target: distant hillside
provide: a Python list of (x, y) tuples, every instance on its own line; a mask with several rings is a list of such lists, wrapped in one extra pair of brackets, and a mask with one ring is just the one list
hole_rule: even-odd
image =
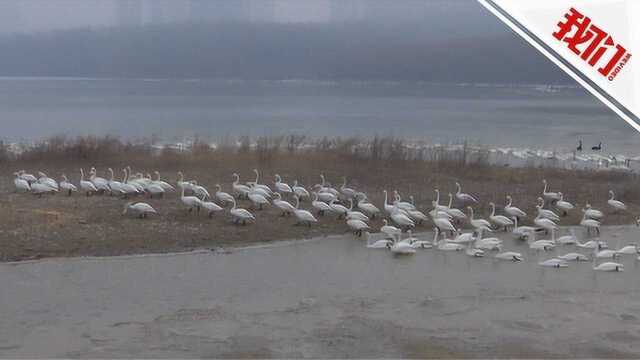
[(379, 27), (368, 23), (333, 26), (294, 24), (229, 24), (211, 25), (172, 25), (123, 29), (78, 30), (30, 35), (18, 35), (0, 38), (0, 76), (77, 76), (100, 77), (161, 77), (271, 79), (304, 78), (313, 79), (356, 79), (440, 81), (444, 82), (557, 83), (570, 82), (569, 78), (517, 36), (506, 31), (497, 37), (456, 37), (452, 40), (442, 41), (425, 26), (416, 29), (409, 26)]

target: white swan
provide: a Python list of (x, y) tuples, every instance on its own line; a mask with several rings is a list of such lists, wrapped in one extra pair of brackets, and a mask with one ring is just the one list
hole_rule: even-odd
[(152, 181), (152, 184), (155, 184), (160, 186), (166, 191), (175, 191), (175, 189), (172, 185), (167, 182), (162, 180), (160, 175), (159, 171), (154, 171), (154, 173), (156, 177), (156, 179)]
[(574, 205), (569, 202), (564, 200), (564, 197), (562, 192), (558, 192), (560, 199), (556, 202), (555, 207), (563, 211), (563, 216), (566, 216), (568, 212), (569, 211), (574, 209)]
[(215, 196), (218, 201), (223, 204), (230, 203), (234, 202), (233, 201), (233, 197), (229, 194), (225, 192), (223, 192), (220, 184), (215, 184), (216, 189)]
[(432, 248), (433, 244), (431, 241), (427, 240), (421, 240), (417, 238), (413, 237), (412, 231), (408, 229), (407, 234), (408, 234), (406, 239), (404, 240), (409, 242), (411, 246), (415, 249), (427, 249)]
[(478, 230), (478, 235), (474, 243), (474, 247), (484, 250), (500, 250), (502, 246), (502, 240), (498, 238), (494, 237), (490, 238), (483, 238), (483, 229)]
[(560, 194), (556, 192), (547, 192), (548, 184), (546, 179), (543, 179), (542, 181), (544, 185), (543, 194), (542, 192), (543, 197), (547, 200), (554, 201), (560, 200)]
[(331, 207), (325, 202), (323, 201), (319, 201), (318, 198), (318, 193), (314, 191), (314, 199), (312, 202), (312, 207), (316, 209), (318, 213), (318, 215), (323, 216), (325, 212), (332, 211)]
[(593, 209), (589, 203), (586, 203), (584, 208), (582, 210), (583, 213), (586, 218), (588, 218), (600, 221), (604, 216), (603, 212), (599, 210), (595, 209)]
[(69, 194), (67, 196), (71, 196), (73, 192), (77, 192), (77, 188), (73, 183), (69, 182), (65, 174), (62, 174), (60, 183), (59, 184), (61, 189)]
[(359, 220), (365, 222), (367, 222), (371, 220), (363, 213), (359, 211), (354, 211), (353, 208), (353, 199), (349, 199), (350, 203), (350, 207), (346, 215), (347, 220)]
[(368, 230), (369, 230), (369, 227), (367, 223), (361, 220), (354, 219), (350, 219), (346, 222), (348, 226), (356, 235), (361, 236), (363, 231)]
[[(428, 219), (426, 215), (420, 211), (416, 209), (414, 210), (406, 210), (407, 213), (412, 220), (418, 224), (420, 224)], [(410, 196), (411, 203), (414, 204), (414, 197)]]
[(385, 249), (389, 248), (393, 245), (393, 241), (392, 240), (384, 239), (379, 240), (372, 242), (371, 243), (370, 233), (365, 231), (364, 234), (366, 241), (366, 247), (372, 249)]
[(184, 188), (184, 190), (192, 191), (192, 183), (184, 180), (184, 175), (182, 171), (178, 171), (177, 175), (178, 177), (177, 182), (177, 186), (180, 190), (181, 192)]
[(128, 202), (124, 207), (122, 215), (132, 214), (135, 216), (142, 218), (146, 218), (150, 214), (157, 214), (157, 211), (150, 205), (148, 203), (140, 202), (132, 203), (134, 202)]
[(252, 203), (255, 210), (256, 206), (259, 210), (262, 210), (264, 205), (269, 205), (269, 200), (265, 197), (263, 192), (257, 190), (260, 190), (260, 188), (253, 188), (248, 194), (248, 198)]
[(413, 228), (415, 227), (415, 223), (407, 216), (405, 212), (399, 211), (393, 211), (391, 215), (391, 219), (394, 223), (402, 228), (406, 229)]
[(408, 202), (401, 201), (401, 197), (398, 191), (399, 190), (394, 190), (394, 206), (406, 211), (407, 210), (416, 210), (415, 206), (412, 204)]
[(552, 258), (538, 263), (539, 265), (544, 267), (559, 268), (564, 268), (568, 267), (568, 264), (566, 260), (558, 258)]
[(202, 197), (200, 205), (203, 209), (207, 211), (207, 214), (211, 219), (215, 213), (223, 211), (223, 208), (221, 207), (217, 204), (212, 201), (204, 201), (207, 199)]
[(89, 174), (90, 176), (90, 180), (94, 185), (96, 187), (98, 191), (103, 192), (110, 192), (111, 190), (109, 187), (108, 182), (106, 179), (97, 176), (97, 172), (95, 168), (93, 167), (92, 167)]
[[(211, 198), (210, 194), (207, 189), (203, 186), (199, 185), (196, 180), (192, 180), (191, 183), (192, 184), (191, 188), (195, 196), (196, 196), (202, 199), (207, 199)], [(148, 188), (149, 184), (147, 187), (147, 191), (149, 189)]]
[(538, 197), (537, 199), (538, 203), (537, 202), (536, 208), (540, 217), (551, 220), (555, 222), (560, 221), (560, 217), (554, 212), (552, 210), (544, 209), (543, 208), (544, 204), (544, 200), (542, 198)]
[(519, 208), (512, 205), (512, 199), (511, 195), (507, 195), (506, 198), (508, 201), (504, 208), (504, 212), (510, 216), (511, 218), (515, 217), (519, 218), (524, 217), (526, 217), (527, 214)]
[(46, 185), (57, 190), (59, 190), (59, 184), (53, 179), (49, 177), (44, 173), (43, 172), (39, 172), (38, 184), (39, 183), (45, 185)]
[(253, 169), (253, 171), (256, 175), (256, 178), (254, 182), (250, 182), (246, 184), (252, 188), (256, 188), (263, 189), (270, 196), (271, 196), (273, 192), (267, 185), (261, 184), (259, 182), (259, 172), (257, 169)]
[(577, 239), (576, 237), (574, 228), (570, 228), (569, 230), (570, 234), (562, 236), (557, 239), (556, 240), (557, 243), (564, 245), (571, 245), (575, 244)]
[(413, 248), (410, 243), (402, 241), (398, 241), (399, 236), (401, 235), (396, 235), (393, 240), (393, 244), (389, 247), (389, 250), (393, 253), (399, 255), (412, 255), (416, 253), (416, 249)]
[(599, 240), (590, 240), (584, 243), (579, 242), (581, 241), (576, 240), (576, 244), (575, 244), (578, 248), (591, 249), (604, 249), (608, 248), (606, 242)]
[(557, 224), (553, 221), (547, 218), (542, 217), (542, 213), (538, 213), (537, 217), (534, 220), (534, 224), (538, 226), (548, 232), (555, 230), (558, 228)]
[(338, 219), (340, 219), (346, 216), (349, 210), (344, 206), (342, 204), (336, 203), (336, 198), (329, 203), (330, 208), (331, 206), (332, 211), (338, 214)]
[(380, 211), (376, 206), (371, 203), (367, 201), (366, 196), (363, 196), (357, 203), (357, 207), (361, 210), (367, 214), (371, 216), (372, 219), (376, 217), (380, 212)]
[(128, 168), (124, 167), (126, 168), (122, 169), (123, 173), (123, 181), (121, 182), (120, 189), (121, 193), (126, 197), (129, 195), (135, 195), (139, 194), (143, 192), (143, 190), (140, 185), (138, 185), (134, 183), (130, 183), (128, 180), (129, 176), (129, 172)]
[(614, 211), (622, 210), (626, 210), (627, 206), (622, 202), (618, 200), (615, 200), (615, 195), (613, 191), (609, 190), (610, 199), (607, 202), (608, 205), (614, 209)]
[(612, 262), (605, 262), (598, 265), (597, 262), (597, 248), (595, 248), (594, 251), (594, 255), (592, 259), (593, 263), (593, 270), (597, 271), (612, 272), (620, 272), (624, 271), (624, 265), (620, 263)]
[(383, 190), (384, 198), (384, 209), (389, 215), (394, 211), (395, 207), (388, 202), (388, 194), (387, 190)]
[(567, 261), (590, 261), (589, 257), (583, 254), (575, 252), (571, 252), (557, 257), (558, 258)]
[(461, 210), (456, 208), (452, 208), (453, 195), (454, 194), (450, 193), (448, 194), (449, 200), (448, 205), (444, 211), (448, 214), (455, 220), (463, 221), (467, 219), (467, 215), (462, 211)]
[(523, 260), (522, 254), (518, 252), (508, 251), (504, 251), (506, 252), (501, 252), (496, 254), (495, 257), (496, 259), (505, 260), (516, 262), (519, 262)]
[(592, 219), (587, 218), (585, 214), (580, 222), (580, 225), (586, 228), (588, 233), (589, 233), (593, 230), (595, 230), (599, 235), (600, 233), (600, 227), (601, 223), (599, 221)]
[(201, 205), (201, 201), (198, 197), (194, 196), (185, 196), (185, 187), (181, 187), (181, 202), (187, 207), (189, 212), (191, 213), (195, 208), (197, 213), (199, 213)]
[(25, 172), (25, 170), (24, 170), (17, 171), (21, 180), (22, 179), (28, 182), (30, 186), (33, 183), (37, 182), (37, 178), (33, 175)]
[(81, 175), (80, 182), (80, 186), (81, 190), (85, 192), (86, 196), (92, 195), (96, 193), (98, 191), (95, 185), (90, 181), (84, 180), (84, 173), (82, 167), (80, 170)]
[(339, 192), (335, 189), (327, 185), (325, 178), (323, 174), (320, 174), (321, 180), (321, 184), (318, 184), (314, 185), (314, 189), (318, 188), (317, 192), (321, 193), (326, 192), (330, 193), (336, 197), (336, 198), (339, 196)]
[(231, 209), (230, 208), (230, 213), (235, 224), (240, 224), (245, 225), (247, 221), (255, 221), (255, 217), (248, 210), (241, 208), (237, 208), (237, 204), (234, 198), (232, 203), (233, 205)]
[(14, 180), (14, 184), (17, 192), (29, 192), (31, 189), (29, 182), (20, 176), (20, 172), (14, 172), (13, 174), (16, 176)]
[(305, 223), (310, 227), (312, 222), (313, 223), (317, 222), (317, 220), (308, 210), (299, 209), (300, 198), (296, 197), (296, 205), (294, 211), (294, 216), (295, 214), (297, 220), (297, 224), (305, 224)]
[(514, 229), (513, 227), (512, 233), (516, 238), (520, 239), (524, 239), (530, 235), (530, 233), (531, 233), (537, 230), (535, 227), (527, 226), (519, 226), (518, 223), (518, 217), (514, 216), (512, 218), (514, 222)]
[(295, 207), (291, 204), (288, 202), (284, 200), (283, 201), (279, 192), (275, 192), (275, 199), (272, 201), (275, 206), (281, 210), (281, 216), (283, 216), (291, 214), (295, 211)]
[(108, 168), (107, 171), (109, 173), (109, 177), (108, 184), (110, 190), (110, 194), (113, 195), (114, 193), (118, 194), (122, 194), (123, 193), (122, 188), (122, 182), (118, 181), (114, 179), (114, 172), (112, 168)]
[(401, 233), (401, 229), (391, 225), (389, 225), (386, 219), (383, 219), (383, 225), (380, 229), (380, 232), (386, 235), (387, 235), (387, 237), (392, 239), (396, 236), (400, 235)]
[(457, 200), (464, 204), (465, 203), (470, 202), (474, 203), (478, 203), (478, 202), (477, 198), (471, 195), (464, 193), (462, 193), (461, 185), (457, 182), (455, 183), (457, 191), (455, 195)]
[(435, 188), (434, 191), (436, 194), (436, 196), (434, 208), (435, 209), (438, 211), (448, 212), (449, 208), (449, 207), (442, 205), (441, 206), (439, 202), (440, 200), (440, 194), (439, 189)]
[(235, 172), (232, 176), (234, 179), (232, 186), (233, 192), (239, 197), (243, 197), (241, 196), (247, 197), (251, 189), (250, 187), (246, 185), (240, 184), (239, 175)]
[(491, 209), (491, 213), (489, 217), (489, 220), (496, 225), (497, 228), (504, 228), (505, 231), (507, 231), (507, 227), (515, 225), (513, 224), (515, 223), (505, 216), (501, 215), (495, 215), (495, 204), (492, 202), (489, 203)]
[(469, 213), (469, 222), (474, 228), (479, 229), (484, 228), (491, 229), (491, 225), (487, 220), (481, 219), (475, 219), (474, 216), (474, 211), (472, 207), (468, 205), (467, 209)]
[(309, 192), (302, 186), (298, 185), (298, 180), (295, 180), (293, 185), (292, 188), (293, 193), (300, 199), (309, 198), (310, 196)]
[(528, 244), (530, 249), (547, 251), (552, 250), (555, 248), (555, 239), (554, 235), (555, 233), (555, 229), (551, 229), (552, 236), (552, 240), (536, 240), (535, 232), (532, 233), (530, 238), (529, 239)]
[(621, 255), (625, 254), (626, 255), (636, 254), (640, 253), (638, 250), (638, 246), (634, 244), (635, 245), (628, 245), (621, 248), (617, 250), (616, 251), (617, 254)]
[(439, 232), (439, 230), (436, 226), (434, 229), (434, 244), (436, 244), (437, 249), (441, 251), (460, 251), (465, 250), (465, 246), (461, 244), (450, 242), (443, 236), (442, 239), (438, 240)]
[(54, 193), (58, 192), (59, 191), (55, 188), (51, 187), (48, 185), (36, 182), (36, 183), (31, 184), (31, 193), (40, 197), (45, 194)]
[(356, 192), (354, 189), (347, 187), (347, 184), (346, 177), (343, 177), (343, 183), (341, 187), (340, 186), (340, 191), (347, 199), (351, 199), (355, 197)]
[(282, 182), (281, 176), (278, 174), (274, 174), (275, 179), (275, 183), (274, 184), (277, 192), (287, 194), (289, 194), (293, 192), (292, 188), (287, 184)]

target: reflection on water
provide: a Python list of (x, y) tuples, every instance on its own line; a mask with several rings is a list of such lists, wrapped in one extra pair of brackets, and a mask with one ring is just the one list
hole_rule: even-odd
[[(425, 249), (410, 257), (395, 257), (387, 251), (366, 249), (362, 240), (347, 237), (331, 237), (281, 246), (240, 249), (228, 254), (201, 253), (188, 255), (115, 258), (95, 260), (65, 259), (18, 265), (0, 265), (0, 305), (4, 311), (0, 327), (0, 356), (96, 357), (101, 356), (187, 357), (254, 356), (294, 357), (307, 356), (340, 357), (383, 357), (468, 355), (608, 356), (638, 354), (640, 336), (640, 270), (633, 254), (623, 258), (625, 273), (598, 273), (591, 270), (591, 263), (572, 263), (565, 270), (537, 267), (537, 262), (552, 255), (532, 252), (523, 242), (505, 239), (506, 249), (523, 252), (526, 261), (519, 263), (471, 258), (462, 253), (446, 253)], [(635, 242), (640, 231), (634, 228), (613, 227), (602, 230), (612, 248)], [(575, 251), (575, 247), (560, 247), (555, 254)]]

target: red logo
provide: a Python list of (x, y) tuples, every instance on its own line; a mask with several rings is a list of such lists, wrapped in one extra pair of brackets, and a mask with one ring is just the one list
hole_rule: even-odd
[(599, 65), (598, 72), (603, 76), (607, 77), (609, 81), (613, 81), (632, 56), (620, 43), (616, 44), (612, 37), (608, 33), (592, 23), (590, 18), (585, 16), (574, 8), (572, 8), (564, 16), (566, 20), (558, 23), (558, 30), (552, 34), (557, 40), (566, 43), (568, 48), (591, 66)]

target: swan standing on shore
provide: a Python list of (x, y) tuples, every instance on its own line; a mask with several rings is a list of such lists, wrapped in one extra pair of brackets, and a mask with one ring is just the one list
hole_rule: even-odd
[(237, 208), (236, 200), (234, 198), (232, 204), (233, 204), (232, 208), (230, 210), (230, 215), (231, 213), (233, 223), (238, 224), (246, 225), (247, 220), (248, 221), (255, 221), (255, 217), (247, 210), (243, 208)]
[(31, 189), (29, 182), (23, 178), (21, 176), (20, 172), (15, 172), (13, 173), (15, 176), (14, 183), (16, 191), (17, 192), (29, 192)]
[(132, 203), (134, 202), (128, 202), (124, 207), (122, 215), (126, 215), (130, 213), (140, 218), (146, 218), (150, 214), (157, 214), (157, 211), (150, 205), (148, 203), (140, 202)]
[(281, 176), (279, 174), (275, 174), (274, 176), (275, 180), (274, 184), (277, 192), (279, 193), (286, 194), (291, 194), (293, 191), (291, 187), (287, 184), (282, 182)]
[(366, 194), (365, 196), (361, 196), (359, 200), (357, 202), (357, 207), (364, 212), (369, 215), (372, 219), (376, 217), (380, 212), (380, 210), (373, 204), (367, 201)]
[(294, 215), (296, 216), (297, 220), (297, 224), (305, 224), (305, 223), (310, 227), (312, 222), (316, 224), (317, 220), (310, 212), (306, 210), (300, 209), (299, 208), (300, 199), (297, 197), (295, 198), (296, 202), (296, 205), (294, 210)]
[(468, 205), (467, 209), (469, 213), (469, 223), (477, 230), (483, 229), (481, 230), (491, 229), (491, 225), (487, 220), (483, 219), (475, 219), (474, 216), (474, 211), (472, 207)]
[(310, 194), (309, 193), (303, 186), (299, 186), (298, 181), (299, 180), (295, 180), (293, 186), (292, 185), (292, 190), (295, 196), (297, 196), (300, 200), (301, 201), (306, 198), (310, 198)]
[(592, 219), (587, 218), (585, 214), (579, 224), (587, 229), (587, 233), (589, 233), (593, 230), (595, 230), (599, 235), (600, 233), (600, 227), (601, 223), (599, 221)]
[(65, 174), (62, 174), (60, 183), (59, 184), (61, 189), (69, 194), (67, 196), (71, 196), (73, 192), (77, 192), (77, 187), (73, 184), (69, 182)]
[(252, 190), (249, 186), (238, 183), (240, 182), (239, 175), (235, 173), (231, 175), (234, 179), (232, 186), (233, 191), (238, 198), (243, 197), (247, 198), (249, 193)]
[(326, 202), (320, 201), (318, 199), (318, 193), (314, 191), (314, 198), (312, 202), (312, 207), (316, 209), (319, 216), (324, 216), (325, 212), (329, 212), (333, 210), (331, 208)]
[(201, 200), (200, 206), (205, 210), (207, 211), (208, 218), (212, 218), (215, 213), (223, 211), (223, 208), (221, 207), (217, 204), (212, 201), (204, 201), (207, 199), (203, 197)]
[(463, 204), (469, 202), (474, 203), (478, 203), (478, 200), (474, 196), (464, 193), (462, 193), (462, 191), (460, 183), (456, 182), (455, 184), (457, 189), (455, 195), (457, 200), (461, 202)]
[(233, 201), (233, 197), (229, 194), (225, 192), (223, 192), (220, 184), (216, 184), (215, 186), (216, 188), (215, 197), (223, 206), (228, 203), (232, 203)]
[(582, 209), (583, 214), (584, 212), (584, 217), (591, 219), (598, 220), (596, 221), (601, 221), (604, 216), (603, 212), (599, 210), (595, 209), (593, 209), (591, 205), (589, 203), (585, 203), (585, 208)]
[(81, 177), (80, 180), (80, 186), (81, 190), (85, 192), (86, 196), (89, 196), (94, 194), (98, 191), (95, 185), (90, 181), (84, 180), (84, 172), (82, 168), (80, 168)]
[(553, 202), (560, 200), (560, 194), (556, 192), (549, 192), (547, 191), (548, 187), (547, 179), (543, 179), (542, 181), (544, 185), (544, 188), (542, 194), (545, 200), (547, 200)]
[(460, 221), (460, 222), (464, 221), (468, 218), (467, 217), (465, 213), (459, 209), (455, 208), (452, 207), (453, 195), (452, 193), (448, 193), (449, 200), (448, 205), (445, 210), (445, 212), (451, 216), (454, 220), (455, 221)]
[(627, 209), (627, 206), (622, 202), (618, 200), (615, 200), (615, 195), (613, 191), (609, 190), (610, 199), (606, 203), (616, 211), (622, 210), (623, 211)]
[(39, 183), (45, 185), (56, 190), (59, 190), (59, 184), (53, 179), (49, 177), (44, 173), (43, 172), (39, 172), (38, 184)]
[(540, 217), (551, 220), (555, 222), (556, 222), (560, 221), (560, 217), (554, 212), (551, 210), (545, 209), (543, 208), (544, 204), (544, 200), (542, 198), (538, 197), (537, 199), (538, 203), (537, 202), (536, 208)]
[(289, 215), (293, 213), (296, 208), (293, 205), (288, 202), (284, 200), (282, 200), (280, 192), (276, 192), (275, 195), (275, 199), (272, 201), (275, 206), (281, 210), (281, 216)]
[(201, 201), (198, 197), (194, 196), (185, 196), (185, 187), (181, 187), (181, 197), (180, 197), (182, 202), (188, 209), (189, 213), (191, 213), (195, 208), (197, 213), (199, 213), (201, 205)]

